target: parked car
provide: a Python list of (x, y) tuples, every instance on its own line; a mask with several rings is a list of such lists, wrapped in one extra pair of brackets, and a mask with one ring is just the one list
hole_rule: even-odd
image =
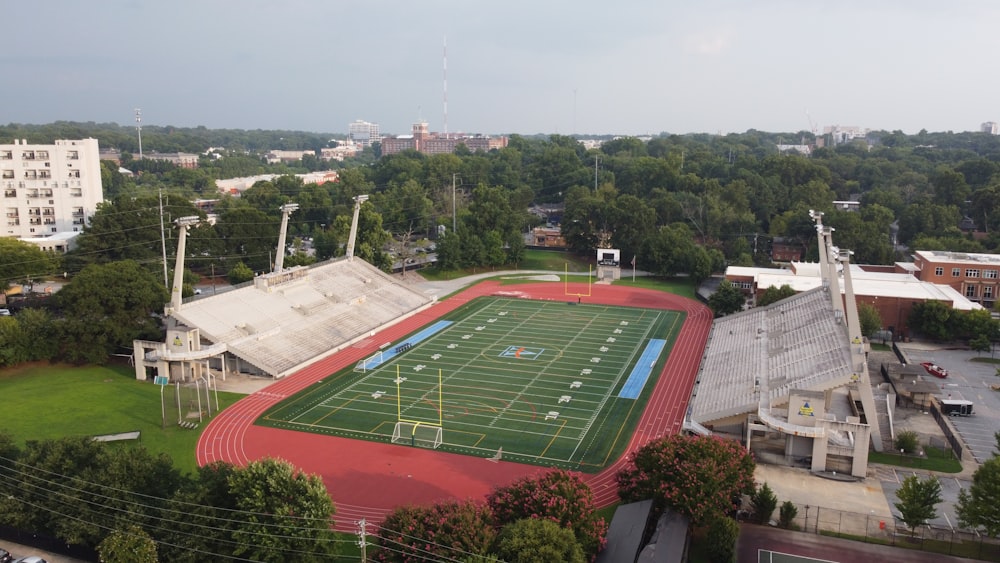
[(12, 555), (4, 549), (0, 548), (0, 563), (12, 563), (13, 559)]
[(11, 316), (11, 313), (9, 309), (5, 308), (0, 308), (0, 316)]
[(948, 374), (947, 370), (933, 363), (929, 362), (923, 362), (921, 364), (929, 374), (939, 378), (947, 378)]
[(47, 563), (45, 559), (37, 556), (28, 556), (17, 559), (12, 563)]

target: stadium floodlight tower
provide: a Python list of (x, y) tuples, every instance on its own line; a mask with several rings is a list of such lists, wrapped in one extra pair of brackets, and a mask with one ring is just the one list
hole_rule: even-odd
[(355, 204), (350, 232), (345, 255), (349, 261), (353, 260), (354, 253), (354, 249), (356, 241), (359, 218), (359, 215), (361, 204), (369, 199), (369, 195), (359, 195), (354, 198)]
[(174, 221), (178, 228), (178, 243), (175, 264), (173, 283), (171, 290), (171, 300), (169, 304), (165, 309), (165, 314), (169, 316), (173, 312), (181, 309), (184, 263), (184, 259), (186, 247), (186, 238), (188, 230), (191, 226), (199, 223), (201, 219), (197, 216), (185, 216)]
[(278, 208), (282, 213), (282, 218), (279, 235), (278, 245), (276, 254), (276, 258), (273, 271), (279, 274), (283, 269), (283, 262), (285, 251), (288, 218), (291, 213), (299, 209), (299, 204), (295, 203), (288, 203)]

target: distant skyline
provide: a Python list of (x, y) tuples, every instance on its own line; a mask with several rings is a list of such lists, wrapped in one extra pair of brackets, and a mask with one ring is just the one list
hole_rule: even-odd
[(496, 134), (587, 134), (732, 133), (753, 130), (790, 132), (836, 125), (891, 130), (974, 131), (985, 121), (1000, 121), (1000, 78), (995, 61), (1000, 51), (1000, 3), (990, 0), (844, 0), (836, 3), (789, 0), (679, 2), (668, 0), (636, 0), (613, 4), (588, 0), (509, 1), (484, 3), (444, 0), (423, 2), (292, 0), (280, 3), (251, 0), (101, 1), (41, 0), (4, 3), (5, 49), (1, 54), (0, 123), (105, 122), (134, 125), (134, 108), (142, 108), (143, 125), (247, 129), (281, 129), (344, 134), (355, 119), (378, 123), (383, 134), (407, 134), (416, 120), (428, 121), (431, 131), (444, 132), (443, 44), (447, 40), (447, 131)]

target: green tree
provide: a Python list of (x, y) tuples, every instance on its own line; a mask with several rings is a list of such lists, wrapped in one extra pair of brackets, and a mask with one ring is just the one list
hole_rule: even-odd
[(69, 361), (80, 363), (102, 363), (120, 347), (131, 348), (133, 340), (142, 336), (154, 339), (159, 336), (159, 327), (154, 314), (161, 312), (168, 298), (167, 291), (151, 272), (133, 261), (89, 265), (53, 296), (66, 314), (61, 323), (62, 356)]
[(790, 529), (797, 514), (798, 513), (797, 508), (791, 501), (786, 500), (780, 507), (779, 512), (779, 517), (778, 526), (784, 529)]
[(907, 453), (912, 453), (916, 452), (919, 445), (919, 438), (917, 432), (910, 430), (906, 430), (898, 433), (894, 445), (896, 450), (901, 450)]
[(753, 508), (754, 522), (761, 524), (765, 524), (769, 522), (773, 513), (777, 506), (777, 498), (773, 491), (766, 482), (762, 486), (755, 490), (751, 497), (751, 504)]
[(587, 560), (571, 529), (560, 526), (553, 521), (528, 518), (519, 520), (505, 526), (499, 535), (495, 552), (503, 560), (512, 563), (560, 562), (569, 563), (583, 563)]
[[(959, 494), (959, 498), (956, 508), (960, 524), (964, 527), (983, 531), (989, 537), (1000, 537), (1000, 456), (994, 455), (983, 463), (974, 473), (972, 485), (967, 489), (963, 488)], [(1000, 436), (997, 436), (998, 448), (1000, 448)]]
[(899, 510), (902, 521), (911, 529), (911, 535), (917, 527), (936, 517), (936, 505), (942, 501), (940, 484), (936, 477), (932, 477), (922, 480), (915, 475), (911, 475), (904, 480), (900, 488), (895, 494), (900, 501), (893, 504)]
[(779, 287), (773, 286), (767, 287), (757, 301), (757, 306), (766, 306), (796, 294), (795, 290), (789, 285), (786, 284)]
[(462, 552), (478, 555), (486, 555), (496, 540), (496, 532), (490, 517), (490, 511), (480, 504), (470, 501), (449, 501), (425, 507), (417, 506), (402, 506), (391, 512), (379, 526), (376, 544), (378, 548), (372, 558), (376, 562), (402, 562), (432, 560), (441, 560)]
[(861, 302), (857, 302), (857, 308), (862, 336), (869, 337), (882, 328), (882, 320), (879, 311), (873, 306), (867, 303)]
[(238, 543), (232, 554), (254, 560), (277, 561), (291, 557), (298, 561), (326, 561), (335, 553), (332, 530), (334, 507), (326, 488), (319, 476), (305, 474), (286, 461), (267, 458), (258, 461), (252, 461), (228, 476), (228, 487), (237, 509), (249, 513), (233, 529), (233, 540)]
[(909, 318), (909, 327), (917, 327), (927, 337), (937, 340), (948, 340), (952, 334), (953, 318), (954, 312), (950, 305), (939, 301), (924, 301), (913, 306)]
[(740, 290), (728, 280), (722, 280), (716, 291), (709, 297), (708, 304), (713, 311), (716, 317), (728, 315), (737, 312), (741, 311), (745, 302), (745, 298)]
[(487, 497), (487, 504), (493, 512), (495, 523), (501, 527), (525, 518), (537, 518), (551, 520), (561, 527), (570, 528), (587, 557), (594, 557), (604, 546), (607, 524), (597, 513), (592, 492), (579, 475), (563, 470), (554, 470), (540, 476), (524, 477), (507, 486), (495, 488)]
[(10, 237), (0, 237), (0, 292), (5, 293), (9, 289), (11, 284), (21, 282), (29, 278), (40, 278), (55, 272), (57, 262), (51, 254), (41, 250), (36, 245), (18, 240)]
[(742, 494), (751, 494), (754, 490), (753, 474), (755, 465), (752, 457), (738, 442), (717, 437), (688, 436), (676, 434), (651, 441), (629, 456), (628, 465), (616, 475), (620, 497), (625, 503), (652, 498), (660, 509), (669, 507), (690, 518), (694, 526), (704, 525), (731, 512)]
[(255, 271), (270, 271), (278, 239), (279, 219), (258, 209), (243, 205), (225, 210), (219, 214), (215, 229), (224, 243), (224, 251), (226, 255), (243, 262)]
[(227, 274), (227, 278), (231, 284), (237, 284), (246, 282), (252, 280), (254, 277), (254, 272), (244, 263), (240, 261), (231, 268)]
[(107, 563), (154, 563), (158, 561), (156, 544), (150, 536), (138, 526), (132, 525), (123, 530), (115, 529), (97, 547), (97, 551), (101, 561)]
[(706, 541), (708, 545), (708, 555), (710, 563), (731, 563), (735, 561), (736, 553), (736, 543), (739, 533), (739, 524), (731, 518), (726, 516), (718, 516), (710, 522), (706, 535)]
[(990, 351), (992, 347), (992, 343), (988, 335), (981, 334), (969, 341), (970, 348), (979, 354)]

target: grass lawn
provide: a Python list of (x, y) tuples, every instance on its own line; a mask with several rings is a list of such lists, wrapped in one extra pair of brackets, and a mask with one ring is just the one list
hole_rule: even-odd
[[(557, 272), (564, 272), (567, 268), (571, 272), (587, 272), (591, 264), (587, 261), (572, 253), (566, 252), (529, 249), (525, 251), (525, 259), (516, 265), (510, 264), (494, 268), (493, 271), (506, 270), (543, 270)], [(450, 280), (459, 278), (469, 275), (486, 273), (492, 270), (485, 268), (472, 268), (460, 270), (443, 270), (436, 268), (426, 268), (419, 270), (420, 275), (429, 281)]]
[(623, 269), (622, 277), (619, 281), (615, 281), (613, 285), (643, 288), (666, 292), (678, 295), (692, 299), (696, 299), (696, 286), (690, 278), (666, 278), (650, 276), (642, 277), (637, 277), (633, 283), (630, 273)]
[(951, 451), (925, 446), (924, 450), (926, 458), (911, 456), (902, 456), (897, 453), (869, 452), (869, 463), (876, 463), (948, 473), (958, 473), (962, 471), (962, 466), (960, 461), (956, 459)]
[(986, 363), (995, 364), (1000, 364), (1000, 358), (977, 356), (977, 357), (969, 359), (969, 361), (974, 362)]
[[(196, 430), (186, 430), (168, 422), (166, 429), (161, 428), (160, 388), (149, 382), (136, 381), (131, 368), (118, 366), (97, 366), (77, 367), (61, 365), (33, 364), (0, 371), (0, 394), (4, 399), (5, 415), (0, 423), (0, 431), (9, 433), (18, 443), (69, 436), (89, 436), (139, 430), (141, 434), (139, 443), (150, 451), (167, 453), (181, 472), (190, 472), (196, 469), (195, 447), (199, 436), (207, 421)], [(222, 410), (235, 402), (244, 395), (219, 392), (219, 406)]]

